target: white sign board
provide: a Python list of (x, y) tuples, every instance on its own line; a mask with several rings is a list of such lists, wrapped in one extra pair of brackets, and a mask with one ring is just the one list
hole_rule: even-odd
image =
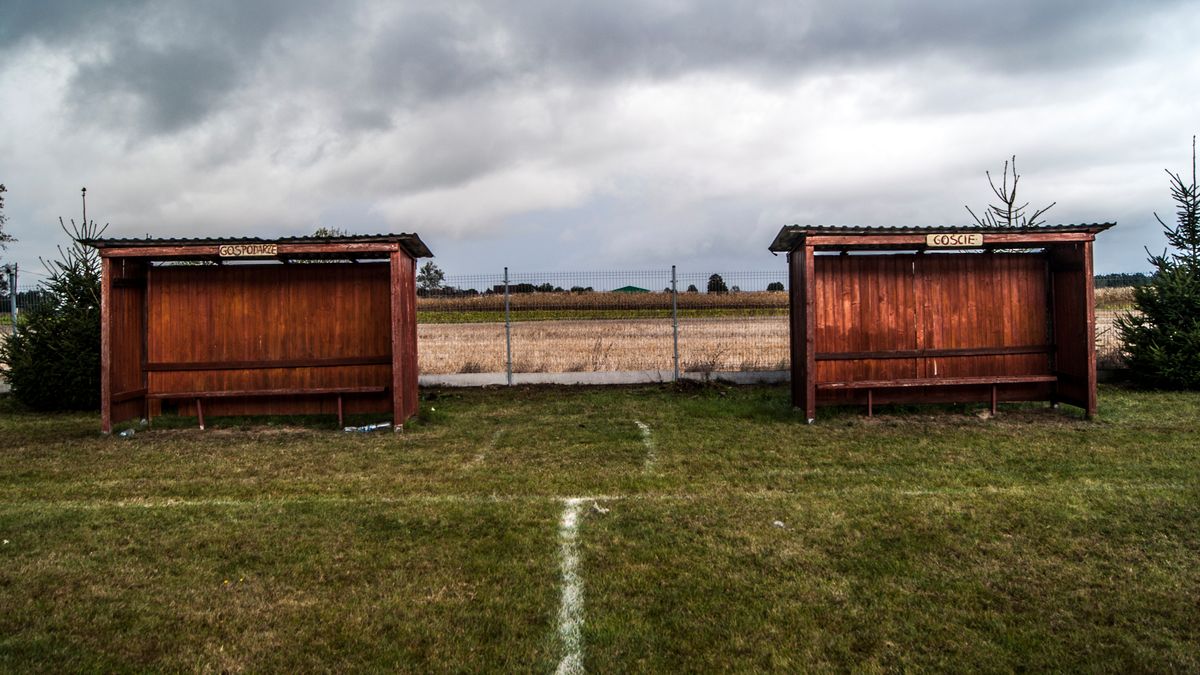
[(963, 248), (979, 247), (983, 245), (984, 241), (983, 235), (978, 233), (938, 233), (936, 234), (928, 234), (926, 238), (926, 245), (930, 247)]

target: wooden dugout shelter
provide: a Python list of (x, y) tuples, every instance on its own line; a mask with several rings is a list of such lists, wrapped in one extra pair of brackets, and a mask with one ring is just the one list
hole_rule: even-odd
[(812, 422), (818, 404), (865, 404), (870, 416), (875, 403), (965, 402), (990, 400), (994, 414), (997, 401), (1047, 400), (1077, 405), (1091, 418), (1096, 412), (1096, 363), (1094, 338), (1093, 243), (1097, 234), (1113, 226), (1107, 224), (1002, 228), (784, 226), (769, 248), (788, 255), (789, 271), (792, 403)]
[(165, 401), (184, 414), (194, 411), (202, 429), (205, 415), (298, 414), (337, 413), (341, 425), (344, 413), (390, 413), (397, 428), (418, 411), (415, 259), (433, 255), (415, 233), (370, 236), (212, 239), (99, 239), (83, 242), (98, 249), (102, 265), (101, 332), (101, 429), (108, 434), (122, 420), (160, 415)]

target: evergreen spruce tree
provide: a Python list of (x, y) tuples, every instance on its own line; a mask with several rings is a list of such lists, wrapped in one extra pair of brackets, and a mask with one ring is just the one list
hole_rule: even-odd
[(51, 277), (46, 283), (47, 299), (22, 316), (19, 328), (0, 349), (0, 360), (9, 370), (7, 376), (16, 400), (36, 410), (98, 409), (100, 389), (100, 263), (96, 250), (80, 242), (99, 236), (103, 229), (90, 222), (78, 227), (72, 220), (70, 230), (63, 226), (73, 241), (67, 249), (60, 248), (60, 260), (44, 263)]
[(1137, 380), (1152, 386), (1200, 389), (1200, 191), (1197, 186), (1195, 137), (1193, 137), (1192, 172), (1190, 184), (1179, 174), (1168, 171), (1172, 197), (1177, 206), (1175, 225), (1169, 225), (1155, 214), (1164, 231), (1169, 248), (1160, 255), (1149, 254), (1149, 261), (1156, 270), (1151, 283), (1134, 289), (1135, 311), (1118, 318), (1118, 329), (1124, 344), (1124, 353), (1132, 374)]

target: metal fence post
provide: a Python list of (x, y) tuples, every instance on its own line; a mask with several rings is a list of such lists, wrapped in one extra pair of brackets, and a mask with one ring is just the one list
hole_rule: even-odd
[(513, 386), (513, 372), (511, 342), (511, 328), (509, 294), (509, 285), (508, 268), (504, 267), (504, 297), (505, 319), (506, 351), (506, 377), (508, 386)]
[(678, 383), (680, 376), (679, 347), (679, 330), (677, 300), (677, 287), (676, 266), (672, 264), (671, 272), (672, 308), (673, 334), (673, 353), (674, 381)]
[(18, 302), (17, 297), (18, 293), (17, 289), (18, 275), (18, 265), (15, 263), (9, 267), (9, 288), (11, 307), (12, 335), (16, 335), (18, 330)]

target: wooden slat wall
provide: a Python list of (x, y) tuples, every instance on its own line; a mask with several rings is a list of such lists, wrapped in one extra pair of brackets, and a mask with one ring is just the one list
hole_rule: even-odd
[(1055, 246), (1050, 249), (1053, 290), (1053, 311), (1056, 335), (1055, 363), (1059, 378), (1057, 392), (1060, 400), (1085, 408), (1089, 415), (1095, 415), (1095, 369), (1094, 314), (1090, 242), (1079, 244), (1067, 244)]
[[(914, 256), (902, 255), (867, 256), (836, 255), (816, 257), (816, 350), (818, 354), (828, 353), (913, 350), (918, 348), (913, 280)], [(917, 359), (856, 359), (840, 361), (818, 361), (816, 382), (910, 378), (917, 377)]]
[(415, 291), (415, 260), (402, 251), (392, 252), (390, 259), (390, 314), (392, 325), (392, 356), (391, 379), (393, 389), (392, 400), (393, 414), (397, 421), (405, 420), (418, 412), (417, 380), (418, 376)]
[(816, 349), (815, 328), (817, 319), (814, 309), (816, 302), (816, 264), (814, 250), (810, 247), (802, 246), (789, 254), (789, 267), (790, 343), (792, 363), (792, 400), (795, 407), (804, 411), (809, 422), (815, 417), (816, 397), (815, 385), (817, 370), (814, 358)]
[[(383, 264), (322, 264), (154, 267), (149, 271), (147, 360), (154, 364), (259, 361), (384, 357), (391, 354), (389, 265)], [(151, 393), (324, 387), (391, 386), (390, 366), (384, 365), (202, 370), (156, 370), (148, 373), (148, 387)], [(281, 397), (214, 400), (205, 404), (206, 415), (336, 413), (336, 401), (331, 397)], [(346, 412), (390, 412), (390, 395), (346, 397)], [(181, 405), (180, 413), (191, 414), (191, 406)]]
[[(925, 349), (1049, 345), (1048, 315), (1047, 260), (1044, 254), (995, 253), (991, 254), (934, 254), (922, 256), (917, 268), (922, 277), (922, 296), (925, 302)], [(927, 377), (960, 377), (980, 375), (1042, 375), (1051, 373), (1048, 353), (930, 358), (926, 364)]]
[(144, 357), (145, 265), (137, 261), (113, 260), (109, 267), (111, 280), (108, 289), (110, 331), (108, 392), (110, 399), (110, 424), (118, 424), (126, 420), (141, 418), (145, 413), (145, 375), (141, 367)]
[[(1037, 253), (992, 253), (984, 254), (939, 254), (831, 255), (817, 257), (815, 294), (817, 382), (1001, 375), (1050, 375), (1052, 362), (1048, 353), (831, 359), (821, 357), (846, 352), (911, 352), (916, 350), (1018, 347), (1048, 347), (1051, 343), (1047, 255)], [(983, 400), (991, 388), (941, 388), (875, 391), (877, 402)], [(1038, 385), (1005, 386), (1000, 398), (1007, 400), (1050, 398), (1051, 386)], [(865, 391), (820, 391), (820, 403), (845, 403), (865, 400)]]

